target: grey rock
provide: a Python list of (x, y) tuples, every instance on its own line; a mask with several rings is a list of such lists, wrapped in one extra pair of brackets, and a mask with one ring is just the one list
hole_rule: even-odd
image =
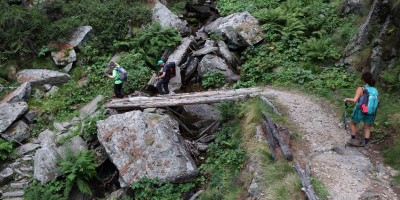
[(35, 121), (35, 120), (38, 116), (38, 111), (33, 110), (29, 110), (29, 111), (25, 113), (23, 117), (29, 124), (33, 124)]
[(187, 105), (183, 106), (186, 111), (187, 112), (191, 115), (196, 117), (200, 119), (201, 120), (214, 120), (212, 121), (218, 120), (221, 118), (221, 114), (219, 110), (214, 106), (207, 104), (196, 104), (194, 105)]
[(25, 102), (28, 101), (29, 98), (31, 94), (31, 84), (27, 82), (22, 84), (16, 89), (5, 97), (0, 103), (9, 103), (25, 101)]
[(230, 66), (232, 66), (236, 68), (240, 63), (240, 62), (239, 58), (235, 57), (237, 56), (231, 52), (230, 51), (227, 45), (223, 41), (219, 41), (218, 43), (219, 51), (220, 54)]
[(213, 33), (218, 35), (222, 37), (222, 38), (226, 38), (225, 42), (226, 42), (230, 45), (235, 48), (249, 46), (256, 44), (262, 40), (263, 40), (263, 33), (261, 28), (258, 23), (257, 19), (255, 18), (247, 12), (238, 13), (232, 14), (228, 16), (219, 18), (205, 27), (205, 31), (209, 33), (209, 34)]
[(44, 84), (43, 87), (44, 88), (46, 92), (50, 90), (52, 87), (52, 85), (48, 84)]
[(90, 34), (89, 34), (93, 28), (90, 26), (81, 26), (75, 31), (71, 37), (71, 38), (68, 42), (71, 46), (75, 47), (79, 47), (83, 45), (89, 38)]
[(156, 108), (147, 108), (143, 110), (143, 112), (148, 113), (156, 113)]
[(22, 83), (29, 82), (31, 83), (32, 87), (38, 85), (49, 84), (53, 85), (62, 84), (67, 82), (72, 79), (71, 78), (68, 74), (50, 70), (42, 69), (27, 69), (21, 71), (17, 73), (17, 78), (18, 82)]
[(73, 136), (74, 138), (74, 136), (72, 132), (68, 132), (66, 133), (60, 134), (56, 136), (56, 142), (59, 143), (63, 143), (72, 138)]
[(23, 189), (28, 187), (29, 183), (28, 181), (23, 181), (25, 182), (15, 182), (10, 184), (10, 187), (16, 189)]
[(59, 87), (55, 86), (54, 86), (45, 94), (45, 98), (46, 97), (50, 96), (55, 93), (59, 90)]
[(208, 46), (206, 47), (201, 49), (193, 52), (192, 56), (201, 56), (211, 53), (217, 52), (219, 49), (218, 47)]
[(35, 91), (33, 95), (34, 98), (39, 99), (43, 98), (45, 95), (45, 93), (39, 89), (35, 89)]
[(101, 144), (104, 146), (109, 157), (118, 169), (121, 177), (120, 183), (122, 187), (126, 187), (144, 177), (154, 178), (158, 177), (161, 182), (177, 182), (188, 181), (197, 175), (197, 169), (195, 164), (190, 155), (183, 146), (183, 140), (179, 135), (179, 124), (168, 115), (161, 115), (148, 113), (144, 113), (140, 111), (134, 111), (111, 116), (105, 120), (97, 121), (98, 133), (98, 138)]
[(66, 130), (65, 129), (64, 127), (61, 123), (57, 122), (54, 122), (53, 125), (53, 127), (57, 130), (62, 132)]
[(20, 143), (26, 139), (30, 137), (30, 129), (28, 125), (24, 122), (21, 120), (13, 124), (2, 134), (7, 140), (11, 141), (15, 141)]
[(98, 95), (97, 97), (80, 109), (80, 118), (85, 118), (89, 116), (93, 115), (93, 114), (97, 109), (99, 101), (100, 102), (105, 98), (101, 95)]
[(46, 146), (36, 151), (34, 159), (34, 178), (39, 181), (43, 184), (48, 182), (57, 177), (59, 174), (57, 166), (57, 161), (59, 158), (59, 156), (55, 147), (50, 146)]
[(342, 9), (342, 13), (346, 15), (351, 14), (357, 14), (361, 13), (363, 6), (361, 0), (346, 0), (343, 2)]
[(51, 131), (47, 129), (39, 134), (38, 140), (40, 141), (40, 146), (43, 147), (54, 147), (56, 146), (55, 141), (56, 135)]
[(203, 77), (205, 73), (212, 72), (219, 72), (224, 74), (226, 80), (230, 82), (235, 82), (239, 80), (240, 76), (234, 73), (232, 69), (227, 65), (223, 59), (219, 57), (214, 55), (209, 54), (205, 56), (204, 56), (200, 62), (198, 68), (198, 73), (200, 77)]
[(7, 192), (3, 193), (3, 194), (2, 196), (6, 198), (9, 197), (23, 197), (24, 193), (24, 191), (20, 190), (22, 191), (17, 191)]
[(74, 126), (76, 125), (80, 122), (80, 118), (76, 117), (75, 117), (71, 120), (71, 124)]
[(73, 154), (73, 155), (77, 155), (80, 152), (88, 149), (87, 143), (79, 136), (75, 136), (61, 146), (57, 148), (57, 151), (59, 155), (61, 158), (65, 158), (67, 155), (67, 153), (70, 149)]
[(3, 186), (7, 184), (12, 180), (14, 173), (13, 169), (9, 167), (6, 168), (1, 171), (0, 172), (0, 186)]
[(198, 57), (194, 57), (189, 63), (187, 66), (185, 74), (185, 82), (188, 82), (193, 76), (197, 70), (197, 68), (199, 63), (199, 59)]
[(62, 122), (61, 125), (65, 128), (67, 129), (71, 127), (73, 125), (69, 122)]
[(157, 1), (156, 1), (155, 5), (153, 9), (152, 20), (157, 22), (161, 24), (161, 26), (166, 27), (170, 27), (175, 28), (181, 32), (183, 34), (184, 34), (188, 33), (187, 22), (181, 19), (167, 8), (166, 6)]
[(0, 104), (0, 133), (5, 131), (12, 123), (21, 116), (28, 110), (28, 106), (27, 103), (23, 102), (18, 102), (16, 103), (4, 103)]
[(63, 68), (64, 71), (68, 73), (72, 68), (73, 66), (73, 62), (69, 63)]
[(101, 144), (100, 146), (99, 146), (94, 150), (96, 155), (95, 162), (96, 162), (96, 166), (99, 166), (105, 162), (108, 158), (107, 153), (105, 149)]
[(65, 66), (74, 62), (77, 60), (76, 53), (72, 46), (66, 46), (65, 48), (60, 50), (56, 52), (51, 52), (51, 55), (56, 65), (61, 66)]
[(196, 147), (199, 151), (203, 151), (203, 152), (207, 151), (208, 147), (208, 145), (203, 143), (198, 143), (200, 142), (196, 143)]
[(28, 143), (26, 144), (25, 144), (17, 148), (16, 151), (19, 153), (17, 154), (21, 156), (27, 153), (31, 152), (40, 147), (40, 145), (32, 143)]
[(216, 47), (217, 45), (217, 44), (214, 40), (208, 39), (207, 39), (204, 44), (204, 47)]

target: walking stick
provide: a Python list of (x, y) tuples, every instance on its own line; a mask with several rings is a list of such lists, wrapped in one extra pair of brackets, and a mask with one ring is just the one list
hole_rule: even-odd
[(345, 127), (344, 137), (345, 149), (347, 145), (346, 140), (347, 134), (348, 124), (347, 120), (348, 122), (347, 117), (347, 110), (348, 106), (347, 102), (345, 102), (344, 117), (344, 129)]

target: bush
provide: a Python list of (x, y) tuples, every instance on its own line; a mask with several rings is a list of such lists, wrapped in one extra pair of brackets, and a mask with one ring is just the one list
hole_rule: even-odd
[(208, 73), (204, 74), (202, 81), (202, 84), (203, 88), (219, 88), (223, 86), (226, 83), (224, 75), (220, 72), (206, 72)]
[(71, 190), (75, 184), (82, 193), (91, 195), (92, 192), (88, 183), (89, 180), (97, 177), (95, 162), (95, 157), (93, 151), (79, 151), (75, 156), (70, 148), (69, 150), (68, 148), (66, 157), (60, 161), (59, 168), (60, 172), (66, 179), (66, 183), (64, 191), (64, 196), (68, 197)]
[(0, 139), (0, 160), (6, 160), (10, 154), (11, 153), (14, 151), (13, 148), (13, 144), (10, 142), (1, 138)]
[(190, 183), (182, 184), (170, 184), (172, 183), (163, 184), (157, 179), (150, 179), (146, 177), (145, 177), (140, 180), (139, 181), (132, 184), (131, 187), (134, 191), (134, 199), (141, 200), (153, 199), (156, 200), (170, 200), (181, 199), (181, 195), (189, 190), (194, 187), (194, 184)]
[(68, 198), (64, 196), (63, 196), (62, 192), (66, 186), (65, 183), (66, 182), (54, 180), (50, 182), (43, 185), (37, 182), (35, 182), (29, 185), (29, 187), (25, 189), (24, 194), (24, 199), (29, 200), (38, 200), (42, 199), (49, 200), (67, 200)]

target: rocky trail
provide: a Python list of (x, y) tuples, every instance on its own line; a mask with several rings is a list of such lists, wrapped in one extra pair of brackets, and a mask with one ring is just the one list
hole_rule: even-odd
[[(312, 175), (318, 178), (326, 187), (330, 194), (329, 199), (340, 200), (365, 199), (398, 199), (397, 195), (393, 190), (390, 184), (390, 179), (396, 172), (388, 166), (384, 166), (381, 162), (377, 161), (381, 154), (374, 149), (375, 144), (371, 144), (373, 149), (366, 150), (365, 148), (345, 147), (345, 132), (337, 109), (332, 109), (321, 101), (316, 98), (296, 92), (272, 89), (267, 91), (267, 96), (271, 97), (285, 112), (289, 120), (293, 122), (302, 140), (297, 141), (292, 144), (295, 160), (303, 165), (310, 164)], [(350, 135), (346, 135), (347, 140)]]

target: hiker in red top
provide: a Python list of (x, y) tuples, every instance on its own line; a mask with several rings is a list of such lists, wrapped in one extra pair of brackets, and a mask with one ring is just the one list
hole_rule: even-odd
[[(369, 142), (371, 130), (370, 128), (375, 118), (377, 106), (377, 97), (378, 93), (375, 87), (375, 80), (370, 72), (363, 73), (361, 78), (366, 85), (362, 87), (358, 87), (353, 98), (345, 98), (343, 102), (352, 102), (357, 103), (355, 107), (352, 114), (352, 119), (350, 125), (351, 134), (351, 138), (348, 142), (349, 145), (356, 146), (368, 146)], [(372, 111), (366, 112), (363, 110), (365, 105), (361, 105), (363, 100), (362, 96), (366, 93), (370, 95), (374, 93), (376, 100), (376, 105), (371, 109), (375, 109)], [(364, 122), (364, 142), (362, 143), (357, 140), (356, 139), (357, 124), (362, 121)], [(374, 100), (367, 96), (366, 98), (369, 98), (371, 102)]]

